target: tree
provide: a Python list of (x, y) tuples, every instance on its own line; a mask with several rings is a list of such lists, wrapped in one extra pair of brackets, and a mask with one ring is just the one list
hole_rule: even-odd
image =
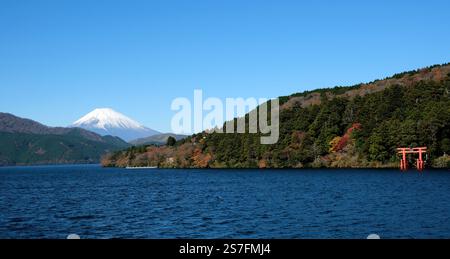
[(441, 144), (441, 148), (442, 152), (447, 153), (445, 154), (450, 154), (450, 139), (448, 138), (446, 138), (442, 140)]
[(170, 136), (169, 136), (167, 140), (167, 146), (174, 146), (176, 142), (176, 139), (174, 137)]
[(388, 153), (385, 148), (383, 144), (384, 142), (382, 136), (378, 134), (373, 134), (369, 139), (369, 156), (370, 160), (374, 161), (378, 161), (382, 162), (386, 160), (389, 154)]

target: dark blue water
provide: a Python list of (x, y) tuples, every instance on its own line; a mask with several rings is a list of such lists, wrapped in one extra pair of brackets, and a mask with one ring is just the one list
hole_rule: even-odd
[(0, 238), (64, 238), (72, 232), (84, 238), (364, 238), (373, 232), (384, 238), (450, 238), (450, 171), (428, 171), (421, 175), (413, 171), (403, 174), (395, 170), (170, 170), (139, 170), (105, 169), (95, 166), (49, 166), (35, 167), (0, 168)]

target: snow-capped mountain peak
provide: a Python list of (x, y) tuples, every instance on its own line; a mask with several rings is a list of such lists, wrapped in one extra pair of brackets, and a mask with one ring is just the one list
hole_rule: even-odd
[(105, 129), (113, 127), (135, 129), (144, 129), (145, 127), (139, 123), (128, 117), (118, 112), (117, 112), (110, 108), (98, 108), (87, 114), (72, 124), (78, 127), (85, 125), (89, 125), (89, 126), (101, 129)]
[(98, 108), (87, 114), (72, 124), (71, 127), (78, 127), (93, 131), (99, 134), (104, 135), (110, 135), (117, 136), (127, 141), (128, 141), (143, 137), (147, 137), (160, 133), (144, 126), (138, 122), (110, 108)]

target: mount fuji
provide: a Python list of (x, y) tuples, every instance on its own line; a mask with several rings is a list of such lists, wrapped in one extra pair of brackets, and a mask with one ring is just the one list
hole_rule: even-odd
[(70, 127), (77, 127), (92, 131), (103, 136), (110, 135), (119, 137), (126, 141), (129, 141), (155, 135), (162, 133), (146, 127), (134, 120), (110, 108), (100, 108), (92, 111), (73, 123)]

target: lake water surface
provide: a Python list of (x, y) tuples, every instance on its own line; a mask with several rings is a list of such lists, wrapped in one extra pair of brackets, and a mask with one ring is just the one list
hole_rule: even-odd
[(425, 171), (422, 175), (414, 171), (404, 173), (394, 170), (165, 170), (156, 169), (142, 170), (106, 169), (96, 165), (74, 165), (67, 166), (11, 167), (0, 168), (0, 238), (66, 238), (68, 234), (75, 233), (84, 238), (365, 238), (373, 232), (384, 238), (450, 238), (450, 170)]

